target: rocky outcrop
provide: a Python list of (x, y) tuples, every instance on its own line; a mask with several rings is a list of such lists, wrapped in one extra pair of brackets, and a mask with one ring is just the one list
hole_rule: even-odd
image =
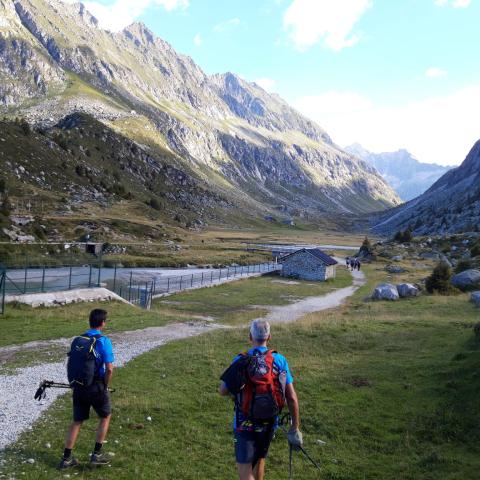
[(480, 288), (480, 270), (473, 269), (469, 269), (453, 276), (452, 276), (451, 280), (451, 284), (461, 290), (470, 290)]

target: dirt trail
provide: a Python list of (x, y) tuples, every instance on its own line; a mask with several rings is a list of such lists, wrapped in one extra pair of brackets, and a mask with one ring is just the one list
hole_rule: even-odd
[[(51, 389), (48, 393), (48, 398), (40, 402), (34, 402), (33, 394), (42, 378), (61, 382), (65, 381), (65, 361), (61, 362), (47, 363), (26, 367), (12, 375), (0, 375), (0, 390), (2, 394), (0, 401), (0, 451), (18, 438), (21, 433), (29, 428), (52, 403), (59, 396), (66, 391)], [(205, 320), (196, 322), (171, 324), (161, 327), (152, 327), (144, 329), (110, 334), (116, 353), (116, 366), (121, 366), (138, 356), (173, 340), (184, 339), (222, 328), (232, 328), (210, 322)], [(278, 307), (264, 307), (270, 311), (265, 318), (273, 323), (282, 323), (293, 322), (309, 313), (337, 307), (366, 282), (363, 272), (351, 272), (354, 280), (352, 286), (336, 290), (323, 296), (311, 297), (289, 305)], [(48, 347), (58, 350), (66, 351), (71, 339), (62, 338), (53, 340), (31, 342), (21, 345), (15, 345), (0, 348), (0, 361), (4, 361), (19, 352), (32, 351)]]
[(338, 289), (326, 295), (315, 297), (309, 297), (294, 303), (284, 306), (261, 306), (269, 311), (268, 315), (261, 318), (268, 320), (271, 323), (288, 323), (296, 321), (305, 315), (311, 313), (328, 309), (335, 308), (341, 305), (346, 299), (354, 294), (358, 288), (365, 284), (366, 281), (364, 273), (356, 270), (351, 273), (354, 280), (352, 286)]

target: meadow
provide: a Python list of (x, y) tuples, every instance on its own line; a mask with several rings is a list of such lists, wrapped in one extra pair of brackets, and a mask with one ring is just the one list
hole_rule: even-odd
[[(294, 478), (339, 480), (374, 479), (430, 480), (476, 479), (480, 468), (479, 387), (480, 346), (474, 339), (472, 328), (480, 316), (465, 294), (447, 297), (423, 295), (414, 299), (395, 302), (372, 302), (366, 298), (377, 282), (390, 279), (380, 263), (365, 267), (368, 282), (340, 308), (308, 315), (294, 324), (274, 326), (271, 346), (288, 356), (300, 400), (305, 446), (322, 467), (319, 473), (298, 454), (294, 460)], [(112, 466), (97, 471), (85, 466), (68, 473), (73, 478), (98, 479), (235, 479), (231, 428), (232, 404), (217, 394), (219, 376), (235, 354), (247, 348), (247, 328), (242, 327), (209, 333), (192, 339), (173, 342), (139, 357), (115, 373), (114, 413), (106, 451), (115, 452)], [(5, 478), (49, 479), (64, 478), (65, 473), (57, 473), (54, 469), (62, 449), (63, 433), (70, 419), (70, 399), (64, 396), (37, 424), (5, 452)], [(177, 308), (186, 312), (208, 314), (208, 305), (221, 319), (227, 319), (222, 302), (213, 305), (210, 293), (219, 288), (235, 288), (233, 284), (205, 291), (204, 303), (192, 292), (170, 297), (174, 305), (157, 303), (151, 314), (166, 308), (169, 314)], [(268, 463), (267, 478), (288, 479), (288, 450), (284, 435), (279, 432), (272, 445)], [(96, 422), (86, 423), (75, 453), (86, 465)], [(256, 300), (257, 281), (237, 282), (243, 296)], [(411, 271), (397, 278), (419, 280), (426, 271)], [(36, 459), (33, 465), (22, 463), (28, 458)]]

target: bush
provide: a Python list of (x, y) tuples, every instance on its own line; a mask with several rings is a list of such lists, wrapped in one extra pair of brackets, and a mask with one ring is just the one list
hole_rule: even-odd
[(156, 210), (161, 210), (161, 205), (159, 201), (155, 198), (151, 198), (149, 202), (148, 203), (149, 206)]
[(31, 128), (29, 123), (24, 119), (21, 120), (20, 126), (25, 136), (29, 136), (31, 133)]
[(455, 292), (454, 287), (450, 284), (450, 280), (452, 273), (450, 266), (444, 262), (440, 262), (434, 269), (431, 275), (427, 278), (426, 283), (426, 288), (429, 293), (433, 293), (437, 292), (443, 295), (447, 295)]
[(471, 260), (467, 259), (460, 259), (455, 269), (455, 273), (460, 273), (462, 272), (470, 269), (473, 268), (473, 264), (472, 264)]
[(480, 241), (477, 241), (472, 247), (470, 251), (472, 257), (480, 256)]
[(475, 340), (480, 343), (480, 322), (478, 323), (476, 323), (473, 328), (474, 328), (474, 332)]
[(7, 218), (9, 217), (12, 210), (12, 206), (11, 204), (8, 196), (5, 196), (0, 206), (0, 214)]
[(373, 253), (373, 248), (369, 239), (368, 238), (366, 236), (359, 251), (359, 255), (366, 256), (371, 256)]
[(399, 230), (395, 235), (394, 237), (394, 241), (398, 243), (408, 243), (412, 241), (413, 240), (413, 236), (412, 232), (409, 227), (407, 229), (403, 231)]

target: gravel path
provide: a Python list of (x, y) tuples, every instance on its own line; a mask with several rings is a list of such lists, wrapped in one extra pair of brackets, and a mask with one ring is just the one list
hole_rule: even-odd
[[(20, 372), (13, 375), (0, 375), (0, 390), (2, 394), (0, 401), (0, 451), (17, 439), (22, 432), (28, 429), (53, 402), (57, 397), (65, 393), (65, 390), (50, 389), (46, 399), (40, 402), (35, 402), (32, 395), (41, 380), (46, 379), (65, 382), (65, 361), (53, 363), (49, 363), (23, 368)], [(161, 327), (151, 327), (146, 329), (110, 334), (116, 353), (116, 366), (120, 367), (136, 357), (170, 341), (199, 335), (212, 330), (227, 327), (207, 321), (200, 322), (171, 324)], [(339, 306), (361, 286), (366, 282), (363, 272), (351, 272), (354, 279), (352, 286), (336, 290), (326, 295), (308, 298), (289, 305), (278, 307), (264, 307), (270, 311), (265, 318), (273, 323), (281, 323), (294, 322), (306, 314)], [(66, 351), (71, 340), (65, 338), (39, 342), (31, 342), (27, 344), (0, 348), (0, 359), (7, 359), (13, 354), (19, 351), (26, 351), (49, 346)]]
[(355, 270), (351, 272), (354, 280), (352, 286), (338, 289), (326, 295), (315, 297), (309, 297), (294, 303), (284, 306), (261, 306), (261, 308), (269, 310), (268, 316), (260, 317), (267, 320), (271, 323), (288, 323), (296, 321), (305, 315), (311, 313), (338, 307), (349, 297), (355, 293), (358, 288), (365, 284), (366, 280), (363, 272)]

